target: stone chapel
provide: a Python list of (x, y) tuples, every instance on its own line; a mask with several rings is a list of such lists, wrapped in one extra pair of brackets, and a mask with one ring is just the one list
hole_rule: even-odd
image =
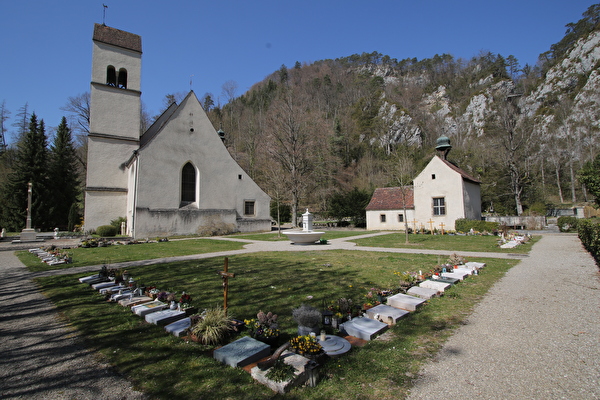
[(90, 132), (88, 136), (88, 158), (85, 197), (84, 226), (86, 230), (94, 229), (120, 217), (127, 217), (127, 234), (135, 238), (193, 234), (215, 230), (234, 232), (270, 231), (270, 197), (252, 180), (229, 154), (220, 135), (212, 125), (193, 91), (179, 104), (173, 103), (145, 132), (141, 132), (141, 63), (142, 49), (141, 36), (95, 23), (93, 35), (92, 71), (90, 99)]

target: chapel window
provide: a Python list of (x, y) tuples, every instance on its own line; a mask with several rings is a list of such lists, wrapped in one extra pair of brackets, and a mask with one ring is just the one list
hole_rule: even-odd
[(380, 221), (381, 223), (385, 223), (386, 221), (386, 216), (385, 214), (381, 214), (380, 217)]
[(107, 72), (106, 85), (116, 87), (117, 82), (115, 66), (109, 65), (107, 68)]
[(437, 216), (440, 215), (444, 215), (446, 214), (445, 209), (445, 198), (441, 197), (439, 198), (433, 198), (433, 215)]
[(192, 203), (196, 201), (196, 169), (192, 164), (188, 162), (184, 166), (182, 170), (181, 177), (181, 201), (182, 205), (186, 205)]
[(247, 216), (255, 216), (255, 201), (251, 200), (249, 201), (244, 201), (244, 215)]
[(121, 68), (119, 69), (118, 80), (118, 87), (124, 89), (128, 88), (127, 87), (127, 71), (125, 68)]
[(398, 214), (398, 222), (402, 223), (403, 221), (404, 223), (404, 215), (402, 214)]

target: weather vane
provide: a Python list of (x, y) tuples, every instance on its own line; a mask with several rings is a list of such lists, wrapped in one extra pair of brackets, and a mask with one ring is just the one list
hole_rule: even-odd
[(190, 90), (192, 90), (193, 79), (194, 75), (192, 75), (194, 74), (190, 75)]
[(106, 9), (109, 7), (105, 4), (103, 4), (103, 25), (106, 26), (105, 21), (106, 13)]

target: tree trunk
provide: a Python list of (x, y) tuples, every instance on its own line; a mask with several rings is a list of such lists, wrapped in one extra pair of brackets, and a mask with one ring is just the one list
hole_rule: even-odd
[(575, 179), (575, 175), (573, 166), (573, 162), (572, 159), (569, 163), (571, 187), (572, 203), (576, 203), (576, 196)]
[(560, 169), (559, 165), (555, 165), (555, 171), (557, 183), (558, 191), (560, 202), (562, 205), (564, 202), (563, 195), (560, 180)]

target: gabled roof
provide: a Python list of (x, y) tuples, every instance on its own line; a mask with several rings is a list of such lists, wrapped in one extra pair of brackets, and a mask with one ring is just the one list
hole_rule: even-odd
[(94, 27), (93, 40), (109, 44), (142, 53), (141, 36), (104, 25), (95, 23)]
[(443, 162), (450, 168), (461, 175), (464, 180), (470, 181), (477, 184), (480, 184), (481, 182), (461, 169), (457, 166), (446, 159), (441, 158), (439, 159)]
[(366, 210), (398, 210), (403, 209), (405, 205), (407, 209), (414, 209), (414, 192), (412, 186), (406, 186), (402, 187), (376, 188), (369, 204), (367, 205)]

